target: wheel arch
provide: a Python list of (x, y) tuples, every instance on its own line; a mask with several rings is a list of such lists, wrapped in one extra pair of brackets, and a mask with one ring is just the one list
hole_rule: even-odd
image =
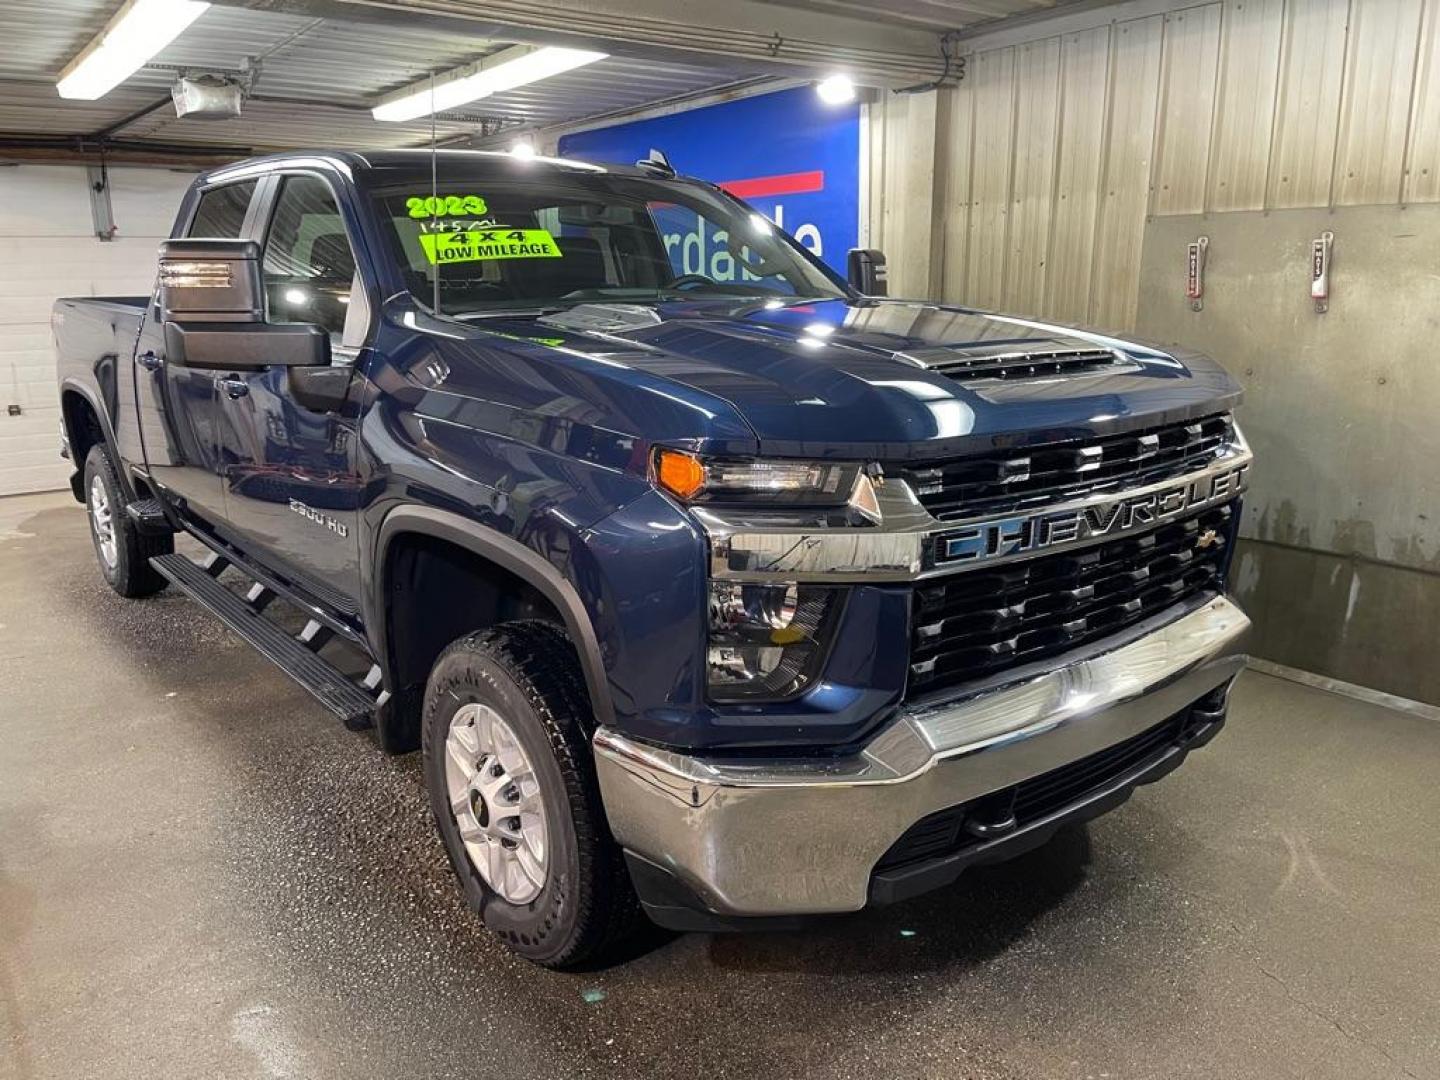
[(84, 502), (84, 495), (81, 485), (86, 456), (94, 445), (104, 442), (114, 462), (116, 475), (127, 499), (135, 499), (136, 492), (126, 464), (120, 460), (117, 442), (109, 414), (102, 404), (93, 388), (74, 378), (66, 378), (60, 383), (61, 413), (72, 462), (76, 470), (71, 479), (72, 492), (79, 501)]
[[(520, 542), (486, 528), (458, 514), (426, 505), (398, 506), (386, 515), (376, 533), (369, 581), (371, 635), (376, 654), (391, 678), (395, 678), (395, 643), (392, 639), (389, 597), (392, 547), (400, 540), (426, 538), (457, 547), (479, 561), (526, 585), (553, 607), (577, 653), (597, 725), (613, 722), (614, 710), (597, 637), (588, 614), (575, 587), (554, 565)], [(382, 729), (381, 743), (393, 744)]]

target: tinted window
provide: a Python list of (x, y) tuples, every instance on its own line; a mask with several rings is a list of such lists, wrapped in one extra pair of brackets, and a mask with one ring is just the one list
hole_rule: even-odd
[(320, 178), (305, 176), (284, 177), (268, 232), (263, 255), (263, 275), (271, 323), (314, 323), (338, 335), (343, 329), (356, 264), (335, 199), (326, 184)]
[(240, 237), (248, 205), (256, 186), (257, 181), (247, 181), (207, 190), (201, 197), (187, 235), (194, 238), (236, 239)]

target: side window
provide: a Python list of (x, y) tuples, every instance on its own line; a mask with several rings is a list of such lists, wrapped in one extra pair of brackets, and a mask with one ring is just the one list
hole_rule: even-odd
[(247, 209), (258, 182), (252, 180), (210, 189), (201, 195), (196, 211), (187, 233), (188, 237), (208, 239), (236, 239), (240, 237)]
[(283, 178), (265, 242), (262, 267), (269, 322), (318, 324), (338, 337), (344, 328), (356, 266), (338, 207), (328, 186), (317, 177), (291, 176)]

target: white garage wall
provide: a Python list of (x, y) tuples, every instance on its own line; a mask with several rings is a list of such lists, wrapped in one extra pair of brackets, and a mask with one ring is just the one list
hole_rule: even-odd
[[(158, 242), (169, 234), (173, 216), (194, 174), (163, 169), (111, 168), (109, 174), (113, 210), (118, 230), (115, 241), (101, 242), (93, 233), (86, 170), (78, 166), (17, 165), (0, 168), (0, 495), (65, 487), (70, 467), (58, 456), (60, 412), (49, 318), (53, 301), (60, 296), (143, 295), (152, 289)], [(19, 406), (20, 416), (9, 415), (11, 405)]]

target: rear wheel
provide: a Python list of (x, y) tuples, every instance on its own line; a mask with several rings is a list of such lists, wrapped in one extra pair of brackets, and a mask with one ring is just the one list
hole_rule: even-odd
[(609, 833), (596, 783), (588, 733), (591, 712), (573, 647), (557, 628), (541, 621), (521, 621), (469, 635), (448, 646), (434, 665), (426, 690), (422, 736), (426, 780), (438, 829), (471, 908), (516, 952), (547, 967), (574, 967), (628, 936), (639, 921), (639, 909), (619, 847)]
[(104, 443), (98, 443), (89, 450), (84, 469), (84, 487), (91, 535), (101, 572), (112, 588), (123, 597), (136, 598), (152, 595), (164, 588), (167, 582), (148, 562), (151, 557), (173, 552), (173, 536), (169, 534), (143, 534), (125, 511), (127, 502), (112, 460)]

